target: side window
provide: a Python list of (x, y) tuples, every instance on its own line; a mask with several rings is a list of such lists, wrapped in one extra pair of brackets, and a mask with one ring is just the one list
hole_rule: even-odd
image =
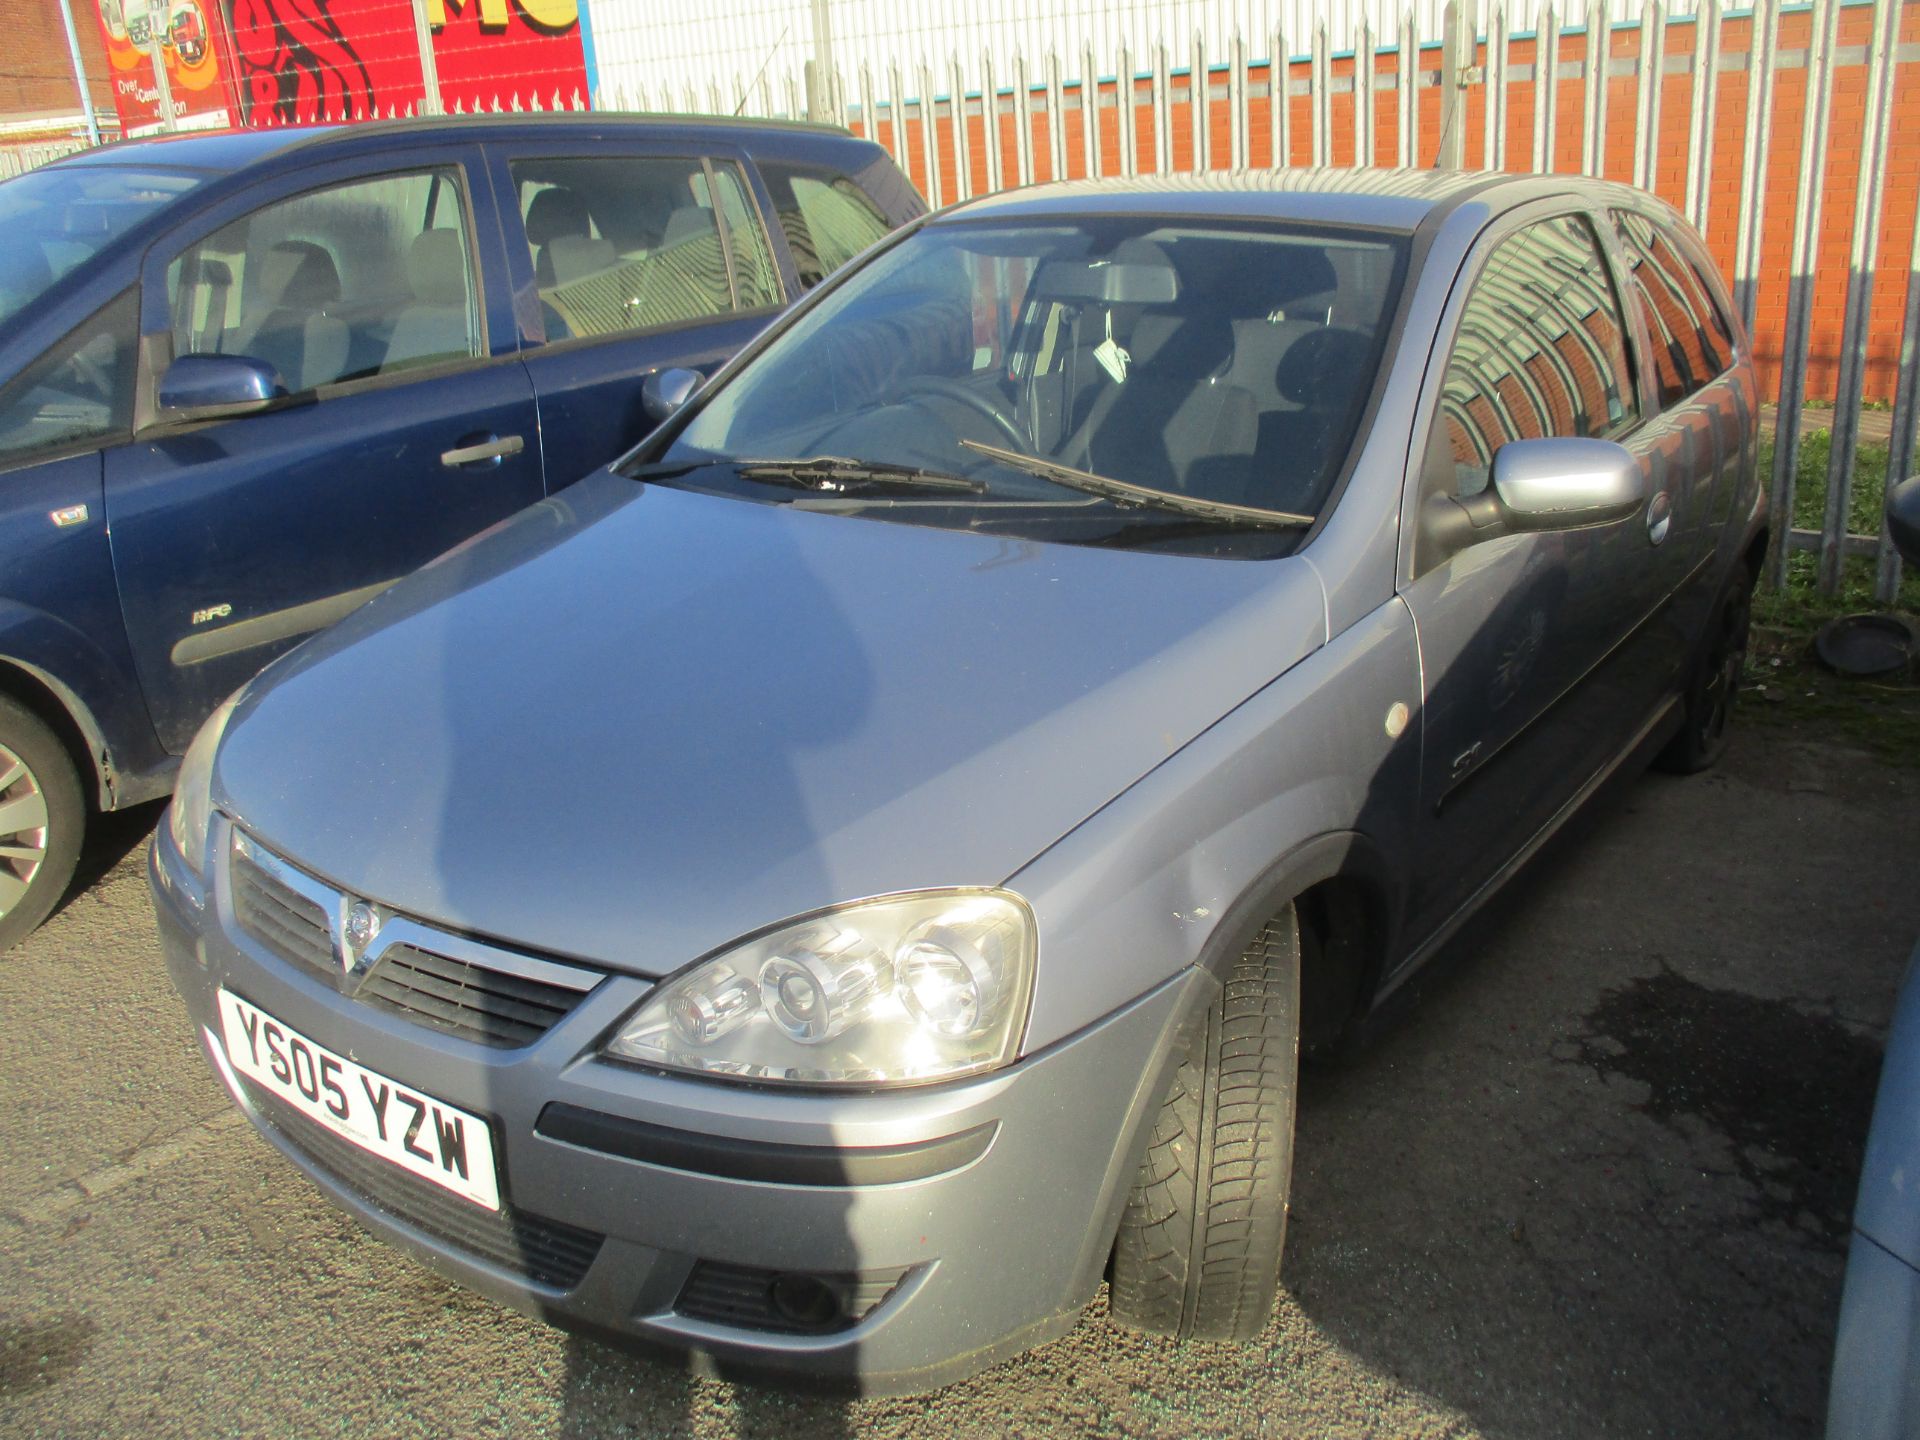
[(692, 321), (775, 303), (778, 293), (766, 240), (752, 216), (733, 166), (720, 165), (716, 185), (709, 187), (706, 165), (698, 159), (607, 156), (523, 159), (510, 163), (542, 305), (547, 340), (616, 334)]
[(1733, 346), (1730, 328), (1694, 260), (1682, 252), (1666, 230), (1641, 214), (1615, 211), (1614, 220), (1630, 276), (1630, 290), (1646, 324), (1651, 350), (1650, 360), (1662, 408), (1681, 401), (1720, 374), (1732, 363)]
[(833, 171), (759, 161), (803, 286), (811, 287), (889, 232), (890, 226), (882, 209), (847, 176)]
[(122, 436), (131, 430), (138, 317), (137, 286), (124, 292), (57, 342), (0, 391), (0, 465), (10, 465), (35, 453)]
[(1509, 440), (1550, 436), (1605, 437), (1621, 432), (1637, 418), (1620, 309), (1592, 229), (1581, 217), (1565, 216), (1532, 225), (1500, 243), (1473, 284), (1443, 378), (1440, 403), (1423, 470), (1423, 495), (1476, 495), (1490, 483), (1492, 455)]
[(728, 251), (733, 263), (737, 308), (747, 310), (773, 305), (779, 302), (779, 287), (766, 237), (737, 167), (723, 161), (713, 166), (713, 181), (726, 227)]
[(167, 275), (175, 354), (246, 354), (273, 364), (292, 393), (484, 353), (464, 207), (454, 170), (432, 169), (331, 186), (269, 205), (227, 226), (175, 258)]

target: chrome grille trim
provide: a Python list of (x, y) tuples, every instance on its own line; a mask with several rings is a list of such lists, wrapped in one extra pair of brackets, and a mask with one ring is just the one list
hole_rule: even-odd
[(234, 917), (242, 930), (280, 957), (328, 978), (342, 993), (426, 1027), (485, 1045), (512, 1048), (531, 1044), (567, 1014), (606, 977), (604, 972), (529, 955), (440, 929), (402, 914), (388, 917), (356, 965), (348, 965), (342, 939), (347, 915), (357, 899), (298, 868), (234, 825), (227, 855)]

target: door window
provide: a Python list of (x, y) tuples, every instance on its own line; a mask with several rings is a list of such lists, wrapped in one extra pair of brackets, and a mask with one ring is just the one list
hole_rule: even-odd
[(1439, 412), (1429, 438), (1422, 495), (1475, 495), (1489, 485), (1493, 453), (1510, 440), (1550, 436), (1607, 437), (1620, 433), (1638, 418), (1625, 347), (1620, 309), (1592, 229), (1582, 217), (1563, 216), (1527, 227), (1500, 243), (1473, 284), (1443, 379)]
[(242, 354), (274, 364), (291, 393), (483, 353), (465, 211), (456, 171), (433, 169), (328, 187), (269, 205), (223, 228), (173, 260), (167, 275), (175, 354)]
[(1683, 400), (1724, 371), (1733, 359), (1731, 330), (1697, 264), (1676, 245), (1668, 232), (1640, 213), (1615, 212), (1614, 219), (1630, 277), (1630, 291), (1646, 325), (1651, 349), (1651, 364), (1662, 408)]
[(548, 340), (632, 332), (766, 306), (779, 300), (771, 256), (733, 165), (717, 166), (710, 186), (707, 165), (698, 159), (633, 157), (524, 159), (510, 164), (542, 306)]
[(793, 255), (801, 283), (809, 288), (888, 233), (891, 228), (882, 209), (849, 178), (836, 172), (761, 161), (758, 166), (771, 194), (779, 221)]
[(44, 452), (98, 442), (130, 433), (134, 386), (138, 287), (128, 290), (76, 327), (0, 390), (0, 465), (10, 465)]

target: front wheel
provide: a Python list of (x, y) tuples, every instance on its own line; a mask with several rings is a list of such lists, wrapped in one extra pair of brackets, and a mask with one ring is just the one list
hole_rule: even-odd
[(1269, 920), (1237, 959), (1222, 991), (1195, 1025), (1164, 1099), (1116, 1237), (1110, 1292), (1111, 1314), (1129, 1326), (1184, 1338), (1248, 1340), (1265, 1328), (1278, 1285), (1291, 1174), (1298, 1067), (1300, 938), (1296, 910), (1291, 904)]
[(65, 892), (77, 862), (86, 815), (79, 779), (63, 744), (39, 718), (13, 701), (0, 696), (0, 952), (26, 936), (45, 919)]
[(1733, 716), (1748, 651), (1753, 577), (1745, 562), (1736, 567), (1712, 619), (1704, 647), (1688, 683), (1682, 729), (1655, 760), (1659, 768), (1678, 774), (1693, 774), (1710, 768), (1722, 758), (1730, 742)]

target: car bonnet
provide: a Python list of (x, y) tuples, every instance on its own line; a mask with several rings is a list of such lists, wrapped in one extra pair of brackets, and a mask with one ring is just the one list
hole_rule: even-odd
[(239, 708), (216, 760), (215, 802), (260, 840), (341, 887), (418, 916), (538, 950), (659, 976), (770, 922), (837, 902), (916, 887), (996, 884), (1324, 640), (1324, 597), (1312, 567), (1299, 560), (1239, 562), (1048, 544), (791, 509), (636, 483), (602, 472), (434, 563), (269, 670)]

